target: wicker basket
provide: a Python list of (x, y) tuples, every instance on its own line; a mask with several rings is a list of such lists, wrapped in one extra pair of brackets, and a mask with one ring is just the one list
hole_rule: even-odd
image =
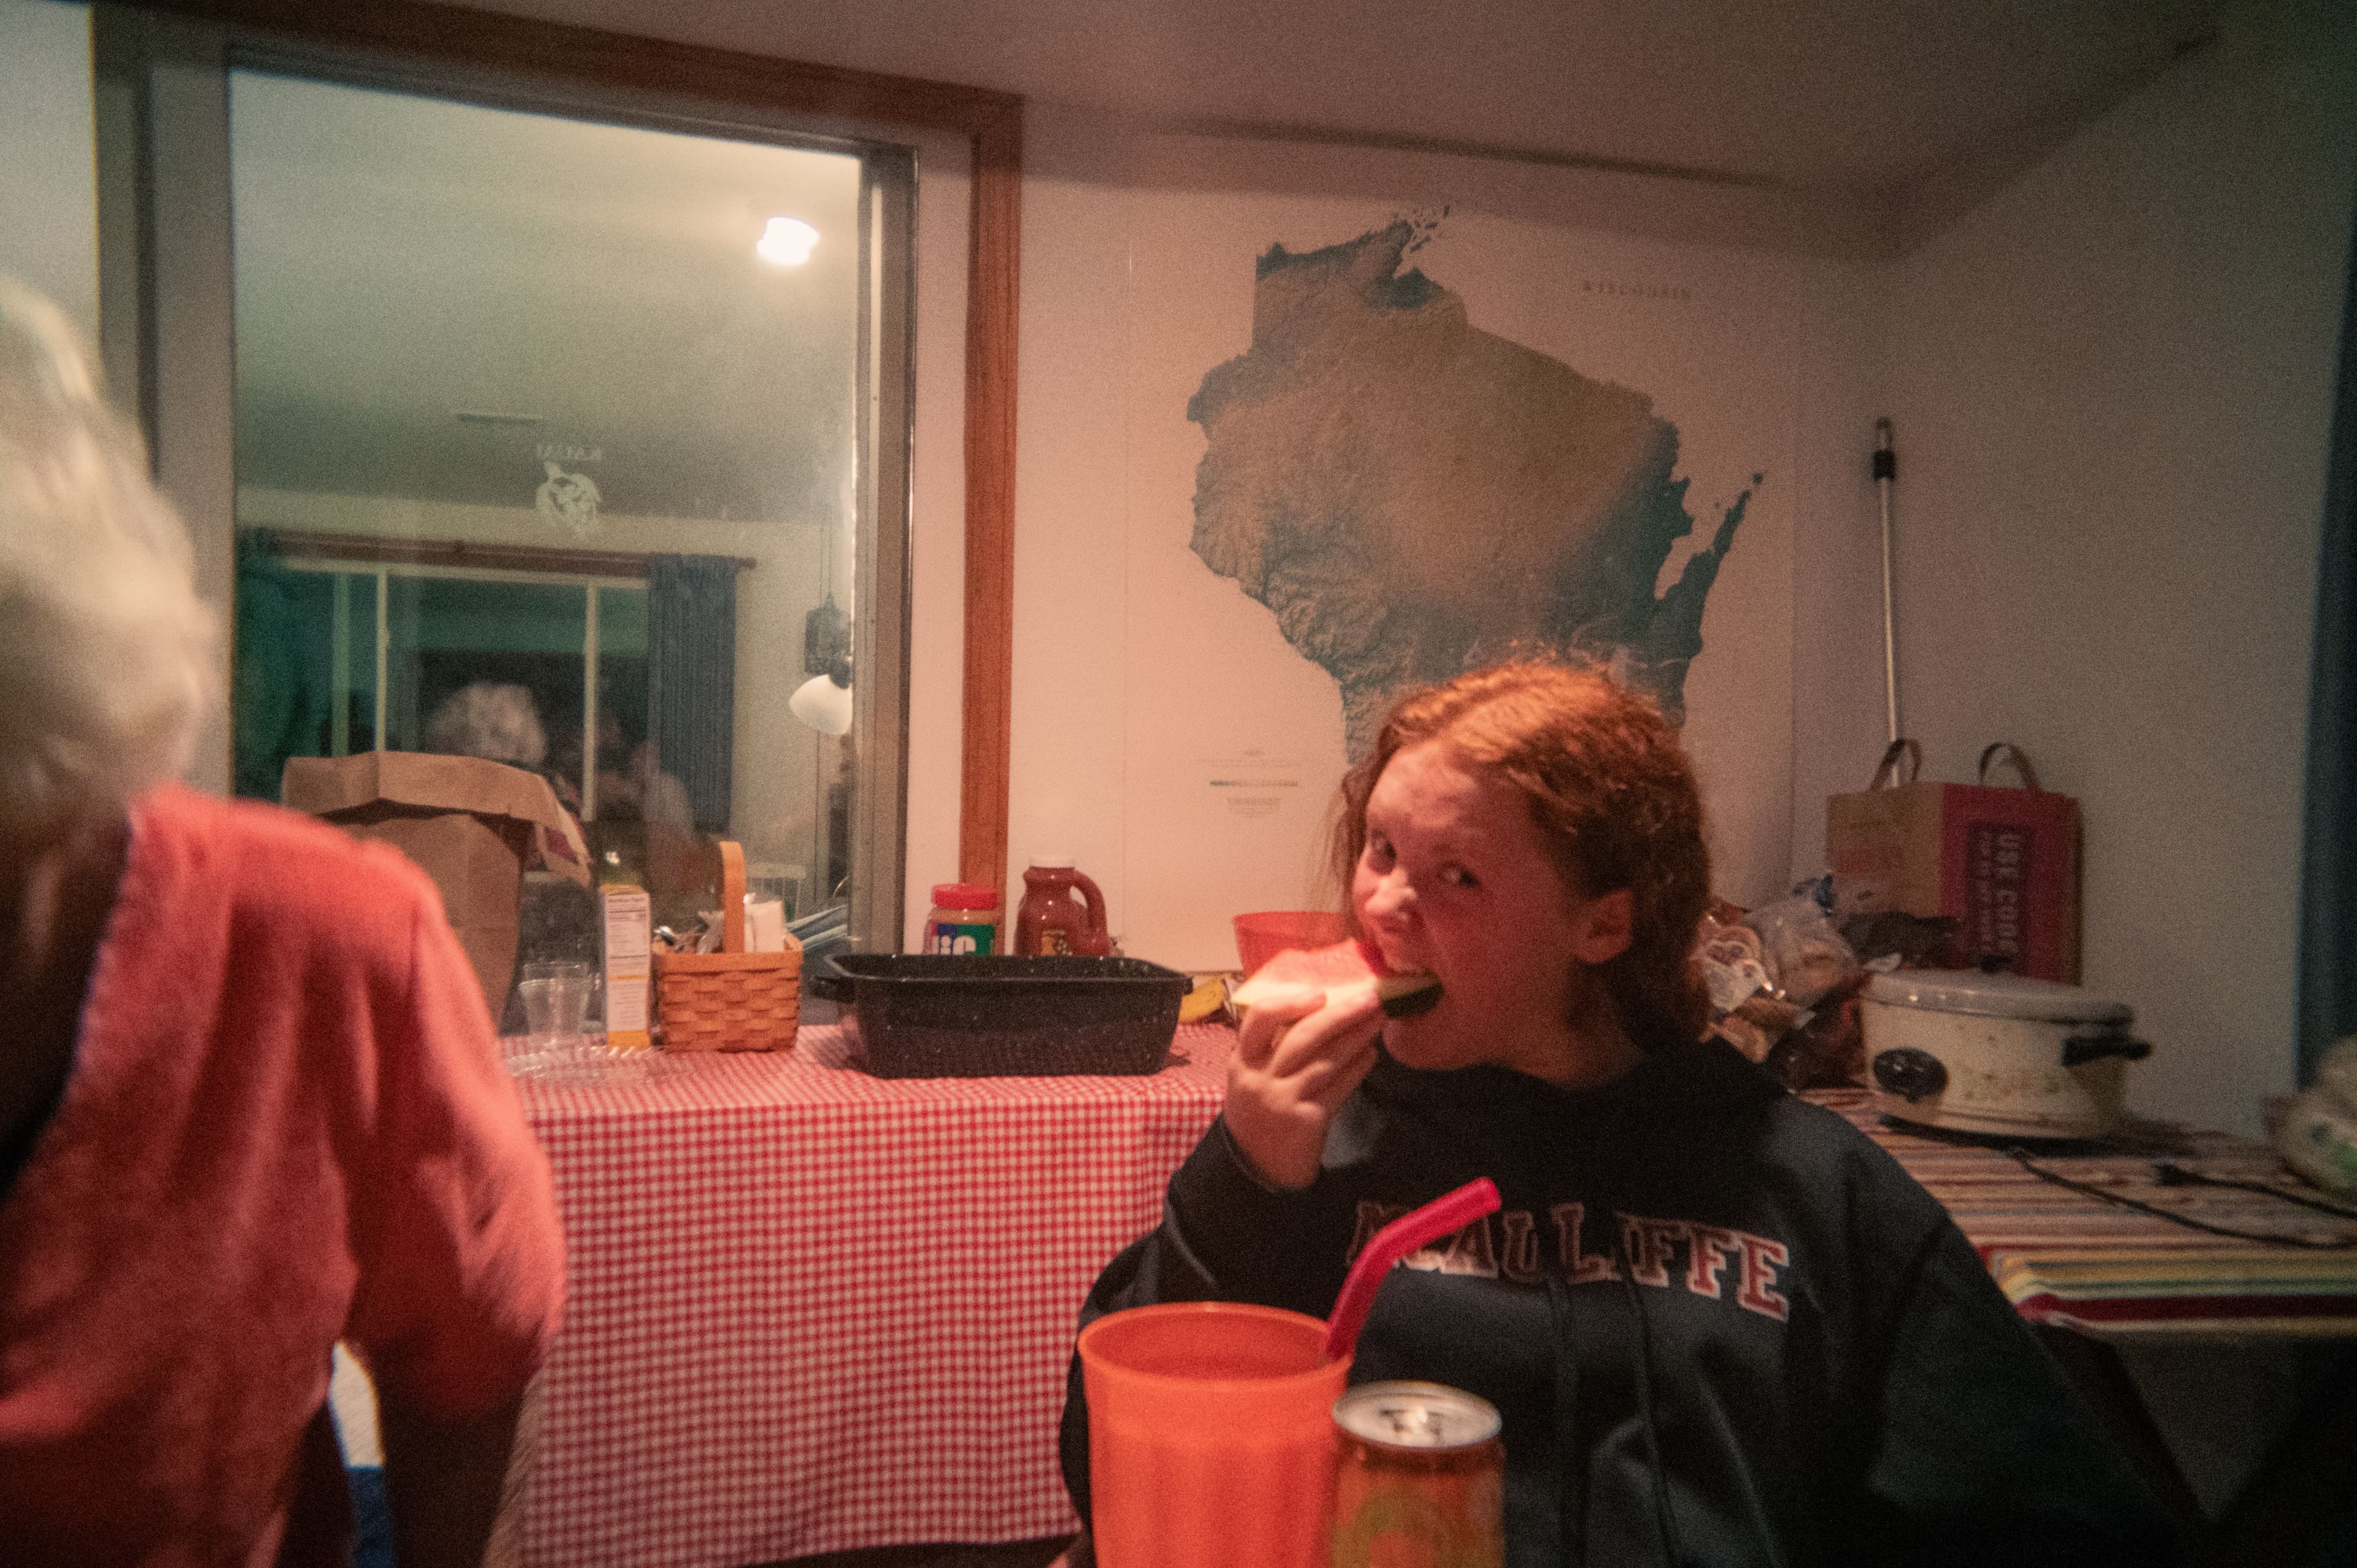
[(711, 954), (658, 954), (653, 958), (658, 1027), (663, 1047), (677, 1051), (785, 1050), (793, 1046), (798, 1022), (802, 949), (790, 933), (785, 952), (744, 951), (744, 860), (740, 844), (722, 840), (720, 846), (725, 950)]

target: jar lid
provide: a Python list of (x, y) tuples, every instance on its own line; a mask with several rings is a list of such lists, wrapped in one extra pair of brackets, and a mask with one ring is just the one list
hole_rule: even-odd
[(999, 892), (995, 886), (950, 883), (934, 886), (932, 889), (933, 901), (937, 906), (948, 908), (973, 909), (996, 908), (999, 902)]
[(1903, 970), (1873, 976), (1865, 992), (1867, 999), (1889, 1004), (1941, 1012), (2076, 1024), (2126, 1025), (2134, 1015), (2126, 1004), (2101, 998), (2081, 987), (2022, 975), (1950, 970)]

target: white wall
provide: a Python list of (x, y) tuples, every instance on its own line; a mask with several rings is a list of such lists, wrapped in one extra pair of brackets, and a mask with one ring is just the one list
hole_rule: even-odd
[[(1925, 743), (1927, 776), (1964, 779), (1982, 745), (2002, 738), (2025, 746), (2051, 788), (2080, 797), (2085, 811), (2085, 983), (2133, 1005), (2156, 1054), (2133, 1075), (2131, 1104), (2146, 1112), (2252, 1130), (2264, 1096), (2290, 1087), (2302, 775), (2321, 490), (2357, 159), (2357, 9), (2307, 0), (2231, 6), (2218, 41), (2115, 110), (1891, 270), (1885, 379), (1900, 446), (1899, 603), (1903, 725)], [(1856, 599), (1848, 618), (1864, 625), (1875, 601)], [(1808, 746), (1835, 727), (1823, 720), (1802, 730)]]
[(1800, 448), (1809, 458), (1798, 478), (1793, 572), (1792, 776), (1790, 870), (1795, 881), (1824, 870), (1825, 797), (1865, 788), (1887, 740), (1881, 602), (1881, 551), (1878, 500), (1870, 473), (1874, 420), (1883, 413), (1880, 368), (1889, 268), (1880, 263), (1830, 261), (1813, 269), (1803, 286)]
[(1101, 117), (1049, 104), (1027, 104), (1019, 320), (1017, 462), (1010, 765), (1008, 906), (1020, 900), (1022, 873), (1033, 854), (1067, 854), (1106, 893), (1114, 934), (1122, 933), (1132, 899), (1123, 868), (1126, 825), (1121, 810), (1129, 725), (1157, 720), (1131, 711), (1123, 678), (1128, 609), (1126, 512), (1127, 454), (1125, 354), (1130, 306), (1127, 134)]
[(89, 12), (87, 6), (44, 0), (0, 0), (0, 274), (10, 274), (53, 298), (72, 317), (89, 341), (95, 342), (97, 319), (96, 250)]

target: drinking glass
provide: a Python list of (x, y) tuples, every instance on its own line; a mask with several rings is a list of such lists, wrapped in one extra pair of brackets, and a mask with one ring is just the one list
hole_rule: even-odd
[(564, 1052), (582, 1047), (592, 986), (591, 967), (584, 961), (555, 961), (527, 964), (518, 986), (534, 1053)]
[(1345, 1390), (1350, 1361), (1325, 1359), (1325, 1322), (1280, 1309), (1224, 1303), (1156, 1305), (1107, 1315), (1082, 1330), (1078, 1342), (1089, 1409), (1092, 1534), (1101, 1568), (1323, 1568), (1339, 1445), (1330, 1409)]

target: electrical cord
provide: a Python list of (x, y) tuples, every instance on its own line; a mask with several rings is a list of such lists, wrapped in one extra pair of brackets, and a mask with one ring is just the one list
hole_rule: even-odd
[[(2051, 1185), (2193, 1230), (2227, 1238), (2321, 1251), (2357, 1249), (2357, 1237), (2331, 1240), (2246, 1230), (2204, 1221), (2173, 1209), (2148, 1203), (2062, 1176), (2036, 1165), (2028, 1151), (2012, 1144), (2001, 1150), (2030, 1175)], [(2178, 1176), (2158, 1176), (2162, 1185), (2211, 1184), (2233, 1187), (2248, 1187), (2312, 1207), (2326, 1207), (2260, 1184), (2246, 1184), (2201, 1176), (2167, 1162), (2156, 1162), (2157, 1169), (2162, 1165), (2179, 1172)]]
[(2345, 1206), (2288, 1190), (2267, 1183), (2212, 1176), (2167, 1160), (2154, 1161), (2155, 1178), (2163, 1187), (2192, 1185), (2231, 1188), (2275, 1197), (2311, 1209), (2346, 1219), (2357, 1219), (2357, 1207)]

